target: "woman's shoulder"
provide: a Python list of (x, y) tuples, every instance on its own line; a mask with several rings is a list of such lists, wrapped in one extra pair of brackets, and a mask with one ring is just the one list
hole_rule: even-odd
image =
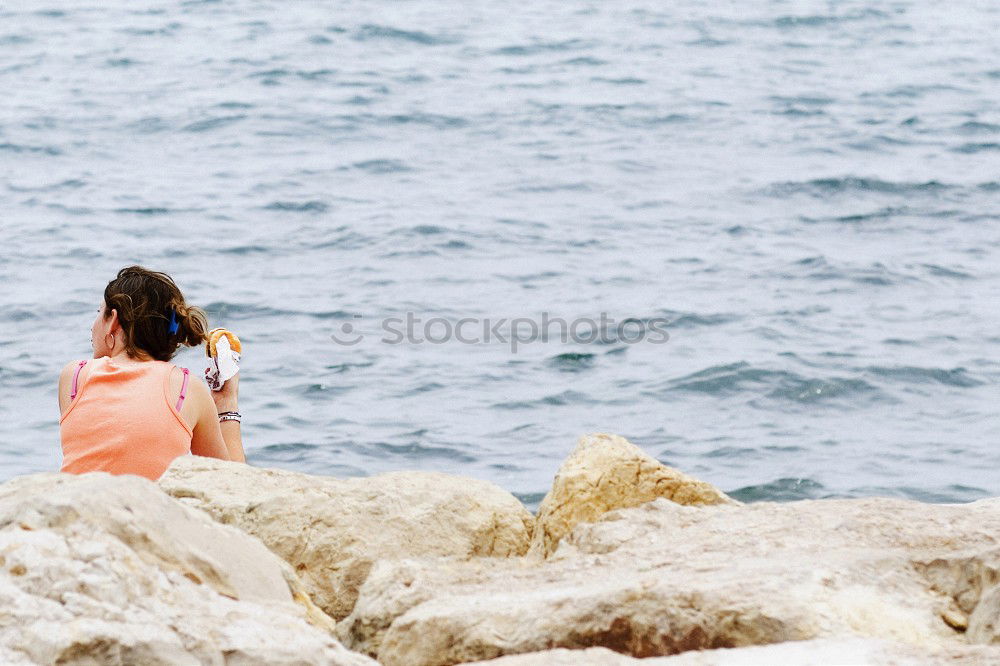
[(207, 404), (211, 402), (208, 386), (189, 370), (186, 385), (183, 372), (186, 368), (172, 364), (169, 377), (169, 399), (172, 404), (181, 400), (181, 396), (184, 396), (182, 405), (181, 414), (189, 427), (194, 428), (205, 412)]
[(170, 361), (156, 361), (156, 363), (162, 364), (162, 366), (166, 367), (171, 374), (172, 378), (176, 378), (181, 379), (186, 371), (189, 375), (193, 375), (192, 371), (188, 368)]
[(73, 360), (66, 363), (63, 367), (60, 373), (60, 378), (64, 377), (71, 376), (75, 370), (83, 361), (82, 359), (80, 360)]
[(85, 379), (86, 375), (82, 374), (86, 368), (99, 359), (82, 359), (70, 361), (65, 364), (60, 372), (58, 387), (58, 394), (61, 411), (65, 411), (68, 406), (71, 399), (73, 380), (74, 377), (79, 376)]
[[(73, 375), (80, 364), (80, 360), (74, 360), (65, 364), (60, 372), (59, 381), (60, 389), (68, 387)], [(62, 389), (59, 394), (62, 394)]]
[(184, 384), (184, 375), (186, 370), (188, 375), (187, 384), (187, 396), (196, 393), (201, 393), (200, 388), (203, 387), (207, 389), (203, 382), (195, 381), (197, 377), (195, 373), (187, 367), (178, 365), (168, 361), (169, 362), (162, 362), (169, 366), (170, 378), (170, 384), (176, 394)]
[(77, 370), (81, 370), (85, 367), (94, 364), (102, 359), (90, 359), (80, 359), (67, 362), (63, 367), (60, 373), (60, 383), (70, 380), (77, 371)]

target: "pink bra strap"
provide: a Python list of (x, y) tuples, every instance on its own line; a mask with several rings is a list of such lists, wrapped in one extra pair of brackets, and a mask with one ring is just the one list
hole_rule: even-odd
[(189, 369), (185, 367), (186, 368), (182, 368), (183, 372), (183, 378), (182, 385), (180, 393), (179, 398), (176, 405), (176, 409), (179, 413), (180, 410), (186, 395), (186, 391), (188, 383), (189, 375)]
[(75, 398), (78, 392), (78, 378), (81, 371), (84, 366), (87, 362), (86, 360), (79, 362), (77, 367), (75, 370), (72, 382), (71, 392), (70, 397), (71, 401)]

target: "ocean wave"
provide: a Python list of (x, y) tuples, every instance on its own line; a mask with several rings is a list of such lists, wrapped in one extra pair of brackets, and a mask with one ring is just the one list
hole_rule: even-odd
[(562, 372), (579, 372), (593, 368), (596, 361), (597, 355), (592, 353), (570, 352), (566, 352), (550, 357), (547, 361), (547, 365)]
[(786, 197), (792, 195), (805, 194), (817, 197), (826, 197), (832, 195), (863, 193), (902, 195), (935, 194), (955, 187), (935, 180), (920, 182), (898, 182), (886, 181), (874, 178), (853, 177), (849, 176), (777, 183), (765, 188), (764, 193), (776, 197)]
[(586, 182), (569, 182), (567, 183), (553, 183), (545, 184), (523, 185), (514, 189), (518, 192), (531, 193), (579, 192), (584, 192), (589, 191), (593, 188), (593, 184)]
[(407, 164), (399, 160), (389, 159), (373, 159), (352, 163), (351, 168), (374, 174), (385, 174), (406, 172), (413, 170)]
[(289, 389), (291, 392), (308, 400), (322, 402), (327, 401), (334, 397), (342, 395), (351, 391), (355, 386), (339, 384), (329, 384), (313, 382), (294, 386)]
[(881, 496), (895, 497), (930, 503), (964, 503), (986, 498), (992, 494), (981, 488), (954, 484), (949, 486), (934, 488), (925, 488), (909, 486), (864, 486), (851, 489), (849, 495), (859, 497)]
[(236, 115), (222, 116), (205, 119), (191, 123), (182, 127), (180, 131), (198, 133), (205, 132), (230, 126), (244, 120), (248, 117), (245, 113)]
[(491, 409), (508, 410), (523, 410), (542, 409), (555, 406), (588, 405), (594, 404), (595, 400), (585, 393), (572, 390), (567, 390), (553, 394), (532, 400), (521, 400), (498, 402), (490, 405)]
[(451, 35), (433, 34), (417, 30), (407, 30), (379, 24), (364, 24), (354, 33), (353, 38), (358, 41), (387, 40), (405, 42), (427, 46), (454, 44), (461, 41), (458, 37)]
[(592, 41), (580, 39), (571, 39), (567, 40), (549, 42), (543, 41), (539, 41), (529, 44), (510, 45), (499, 48), (492, 51), (492, 55), (511, 56), (529, 56), (549, 52), (558, 52), (579, 50), (592, 47), (595, 45)]
[(883, 11), (869, 8), (861, 11), (855, 11), (840, 15), (785, 15), (777, 18), (770, 22), (774, 27), (783, 28), (814, 27), (820, 27), (847, 22), (861, 21), (871, 19), (887, 19), (891, 15)]
[(835, 98), (819, 95), (811, 95), (806, 94), (802, 95), (773, 95), (768, 97), (769, 100), (780, 103), (791, 105), (822, 106), (826, 106), (836, 102)]
[(590, 81), (600, 83), (605, 83), (618, 86), (622, 86), (643, 85), (647, 83), (647, 80), (642, 78), (625, 76), (627, 77), (592, 77)]
[(392, 125), (406, 125), (411, 124), (424, 125), (440, 129), (460, 128), (468, 125), (469, 121), (465, 118), (440, 114), (420, 112), (415, 112), (411, 113), (387, 115), (379, 120)]
[(129, 68), (141, 64), (141, 62), (130, 58), (113, 58), (105, 61), (105, 66), (112, 68)]
[(701, 455), (706, 458), (721, 458), (746, 461), (762, 458), (760, 450), (755, 447), (749, 446), (745, 447), (731, 446), (724, 446), (711, 450)]
[(781, 478), (764, 484), (748, 486), (727, 492), (731, 497), (739, 501), (748, 503), (762, 501), (785, 502), (827, 498), (832, 496), (827, 490), (823, 484), (808, 478)]
[(253, 319), (284, 318), (301, 317), (322, 320), (338, 319), (353, 320), (359, 313), (340, 309), (312, 311), (287, 309), (261, 305), (246, 301), (237, 302), (223, 301), (212, 301), (202, 306), (209, 314), (211, 319)]
[(609, 61), (589, 56), (581, 56), (562, 61), (558, 64), (562, 65), (595, 67), (602, 66), (610, 64)]
[[(333, 447), (326, 443), (322, 445), (310, 442), (293, 442), (276, 443), (248, 450), (247, 455), (249, 464), (277, 467), (309, 474), (315, 474), (318, 467), (322, 468), (324, 474), (342, 478), (367, 476), (370, 472), (365, 468), (329, 459), (330, 453), (339, 453), (349, 446)], [(260, 428), (260, 424), (253, 427)]]
[(863, 370), (880, 378), (904, 383), (927, 384), (931, 383), (966, 388), (984, 385), (987, 382), (970, 375), (966, 369), (961, 367), (948, 369), (944, 368), (909, 366), (868, 366)]
[(823, 255), (815, 255), (798, 260), (787, 265), (785, 269), (772, 271), (753, 277), (772, 278), (787, 280), (806, 280), (826, 282), (844, 282), (862, 285), (886, 287), (896, 285), (921, 282), (920, 276), (891, 269), (883, 264), (878, 262), (865, 266), (832, 263)]
[(147, 207), (125, 207), (113, 209), (113, 213), (121, 214), (147, 216), (156, 216), (167, 215), (178, 211), (170, 208), (157, 206), (149, 206)]
[(63, 154), (63, 150), (55, 146), (17, 144), (3, 141), (0, 145), (0, 151), (21, 154), (32, 154), (54, 156), (59, 156)]
[(811, 404), (833, 401), (862, 402), (886, 398), (877, 387), (860, 378), (848, 377), (806, 377), (791, 371), (755, 367), (744, 360), (736, 363), (717, 365), (668, 381), (665, 387), (656, 392), (658, 396), (663, 397), (680, 392), (685, 393), (693, 392), (722, 397), (740, 394), (748, 394), (758, 400), (762, 398), (784, 403)]
[(8, 34), (6, 35), (0, 35), (0, 47), (5, 46), (18, 46), (30, 44), (34, 42), (33, 38), (26, 35)]
[(414, 226), (400, 227), (388, 231), (390, 235), (416, 236), (434, 236), (454, 231), (453, 230), (439, 225), (427, 224), (419, 224)]
[(529, 511), (536, 512), (540, 504), (546, 495), (546, 492), (514, 492), (513, 494)]
[(1000, 151), (1000, 142), (982, 142), (978, 143), (965, 143), (950, 149), (954, 152), (964, 154), (974, 154), (984, 152), (991, 152)]
[(957, 131), (964, 134), (995, 134), (1000, 133), (1000, 124), (976, 121), (967, 121), (956, 128)]
[(878, 399), (882, 397), (878, 388), (861, 379), (839, 377), (831, 378), (806, 378), (789, 374), (779, 380), (780, 385), (767, 393), (767, 397), (798, 403), (812, 403), (845, 397), (849, 399), (859, 398), (863, 400)]
[(842, 14), (784, 14), (774, 17), (746, 19), (735, 19), (715, 16), (710, 18), (710, 23), (727, 26), (772, 28), (787, 31), (801, 28), (810, 29), (827, 28), (844, 24), (874, 20), (883, 21), (892, 17), (890, 13), (872, 8), (868, 8), (860, 10), (849, 11)]
[(799, 219), (805, 222), (823, 222), (856, 223), (890, 219), (911, 213), (912, 209), (905, 207), (897, 207), (887, 206), (868, 212), (817, 218), (801, 215)]
[(378, 458), (389, 458), (416, 461), (443, 459), (466, 463), (474, 463), (478, 461), (474, 455), (452, 446), (438, 444), (437, 445), (414, 441), (399, 444), (390, 442), (379, 441), (368, 444), (358, 444), (354, 450), (362, 455)]
[(929, 271), (930, 274), (938, 277), (942, 277), (965, 280), (974, 279), (974, 276), (968, 272), (933, 264), (926, 264), (920, 264)]
[(125, 130), (144, 134), (153, 134), (169, 130), (171, 129), (171, 124), (166, 120), (158, 116), (147, 116), (123, 125)]
[(741, 320), (742, 316), (735, 313), (706, 313), (684, 312), (669, 310), (664, 310), (663, 315), (668, 321), (669, 328), (696, 328), (710, 326), (717, 326)]
[(300, 202), (288, 201), (274, 201), (262, 207), (266, 210), (288, 212), (299, 212), (318, 213), (327, 212), (329, 205), (319, 200), (301, 201)]
[(220, 247), (216, 250), (222, 254), (230, 254), (240, 256), (245, 256), (255, 254), (268, 254), (273, 253), (273, 248), (265, 245), (243, 244), (225, 247)]
[(7, 185), (8, 190), (15, 192), (51, 192), (66, 189), (78, 189), (87, 185), (86, 181), (74, 178), (59, 181), (49, 184), (34, 186), (27, 186), (15, 185), (9, 182)]
[(938, 94), (946, 92), (963, 93), (970, 94), (972, 90), (949, 84), (933, 84), (915, 85), (911, 84), (899, 86), (879, 91), (867, 91), (860, 94), (860, 98), (865, 100), (872, 99), (919, 99), (928, 94)]

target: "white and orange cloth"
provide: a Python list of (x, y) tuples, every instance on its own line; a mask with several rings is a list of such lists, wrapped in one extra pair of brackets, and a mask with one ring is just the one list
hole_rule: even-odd
[(213, 391), (221, 390), (225, 382), (239, 372), (239, 365), (242, 346), (237, 336), (226, 329), (219, 327), (211, 330), (208, 334), (208, 339), (206, 343), (206, 354), (209, 358), (205, 372), (205, 378), (208, 385)]

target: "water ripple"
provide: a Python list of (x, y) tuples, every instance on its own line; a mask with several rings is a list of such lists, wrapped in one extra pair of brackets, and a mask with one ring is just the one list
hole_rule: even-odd
[(799, 194), (806, 194), (818, 197), (856, 193), (900, 194), (907, 195), (932, 194), (944, 191), (953, 187), (935, 180), (923, 182), (893, 182), (870, 178), (844, 177), (815, 179), (802, 182), (788, 182), (775, 184), (766, 189), (764, 193), (777, 197), (783, 197)]
[[(1000, 335), (993, 333), (1000, 272), (996, 33), (1000, 17), (988, 3), (825, 3), (731, 3), (568, 0), (564, 3), (337, 3), (335, 16), (321, 3), (184, 1), (151, 5), (7, 3), (0, 9), (0, 82), (9, 93), (0, 133), (0, 203), (3, 209), (0, 412), (9, 431), (0, 477), (58, 468), (58, 425), (49, 411), (54, 375), (68, 359), (89, 356), (93, 305), (118, 267), (135, 261), (169, 272), (215, 325), (233, 327), (245, 342), (245, 441), (250, 462), (324, 474), (359, 475), (416, 467), (487, 478), (536, 503), (580, 433), (617, 431), (687, 471), (750, 501), (883, 493), (947, 502), (1000, 493), (991, 390), (1000, 377)], [(535, 317), (543, 311), (596, 320), (602, 311), (649, 328), (664, 320), (665, 345), (627, 339), (608, 325), (592, 343), (537, 337), (513, 351), (508, 344), (386, 344), (370, 334), (381, 320), (408, 312), (420, 317)], [(330, 335), (350, 323), (366, 330), (363, 344), (337, 344)], [(184, 348), (177, 362), (197, 369), (203, 351)]]
[(355, 33), (353, 38), (359, 41), (388, 40), (407, 42), (423, 45), (438, 45), (453, 44), (459, 41), (456, 37), (443, 35), (435, 35), (420, 31), (406, 30), (378, 24), (368, 24), (361, 26)]

